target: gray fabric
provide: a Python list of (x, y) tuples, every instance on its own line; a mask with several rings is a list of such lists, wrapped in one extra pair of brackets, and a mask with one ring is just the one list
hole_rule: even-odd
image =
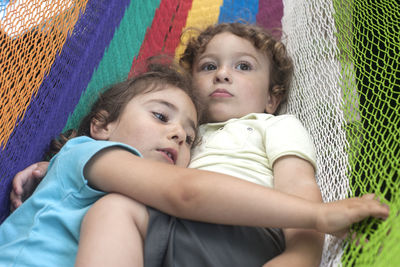
[(150, 220), (145, 243), (145, 267), (236, 267), (234, 266), (243, 267), (259, 267), (269, 260), (283, 252), (285, 245), (283, 233), (281, 229), (218, 225), (214, 224), (203, 223), (175, 218), (148, 207), (150, 216)]

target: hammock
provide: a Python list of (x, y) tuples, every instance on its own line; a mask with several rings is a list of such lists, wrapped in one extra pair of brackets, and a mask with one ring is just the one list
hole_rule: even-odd
[(97, 95), (97, 90), (127, 77), (140, 59), (162, 52), (178, 56), (184, 49), (178, 38), (184, 29), (191, 26), (202, 28), (210, 24), (243, 20), (273, 29), (283, 27), (282, 38), (295, 62), (295, 76), (286, 112), (294, 114), (302, 121), (311, 134), (317, 150), (317, 179), (325, 202), (372, 192), (386, 199), (391, 209), (391, 216), (384, 222), (373, 219), (366, 220), (352, 227), (354, 239), (341, 241), (327, 235), (321, 266), (400, 266), (400, 221), (399, 217), (400, 157), (400, 5), (397, 0), (258, 0), (137, 0), (133, 1), (125, 0), (1, 0), (0, 6), (0, 223), (8, 216), (9, 198), (12, 177), (20, 170), (42, 159), (50, 141), (65, 129), (74, 128)]

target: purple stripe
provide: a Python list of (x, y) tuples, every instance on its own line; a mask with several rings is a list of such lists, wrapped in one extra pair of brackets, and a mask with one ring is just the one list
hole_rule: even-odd
[(86, 9), (77, 22), (72, 33), (67, 39), (61, 54), (56, 58), (51, 70), (43, 82), (36, 97), (32, 101), (23, 119), (14, 130), (4, 150), (0, 150), (0, 223), (8, 216), (9, 194), (11, 187), (11, 180), (18, 171), (35, 162), (40, 161), (50, 141), (60, 133), (65, 125), (69, 114), (73, 111), (88, 83), (96, 67), (103, 56), (105, 49), (111, 41), (115, 30), (118, 26), (130, 1), (126, 0), (89, 0)]
[[(259, 8), (258, 13), (256, 18), (257, 24), (265, 28), (270, 30), (272, 34), (278, 38), (282, 37), (280, 29), (282, 28), (281, 20), (283, 15), (283, 5), (282, 0), (259, 0)], [(280, 30), (273, 30), (278, 29)]]

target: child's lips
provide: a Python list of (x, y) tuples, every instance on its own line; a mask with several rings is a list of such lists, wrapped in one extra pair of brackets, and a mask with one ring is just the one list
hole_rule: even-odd
[(233, 96), (230, 92), (225, 89), (217, 89), (211, 93), (210, 96), (213, 97), (219, 97), (223, 98), (226, 97), (231, 97)]
[(158, 149), (159, 152), (161, 152), (162, 156), (169, 162), (174, 165), (176, 164), (176, 161), (177, 153), (174, 149), (170, 149), (166, 148), (167, 149)]

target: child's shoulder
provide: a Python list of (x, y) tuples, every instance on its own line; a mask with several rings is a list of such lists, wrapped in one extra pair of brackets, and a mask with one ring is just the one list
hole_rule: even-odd
[(80, 136), (71, 139), (61, 148), (60, 152), (67, 153), (75, 153), (81, 151), (79, 150), (90, 151), (99, 151), (108, 147), (115, 146), (117, 146), (132, 152), (134, 154), (141, 156), (141, 155), (137, 149), (135, 148), (123, 143), (113, 141), (101, 140), (97, 140), (87, 136)]
[(91, 138), (92, 137), (84, 136), (78, 136), (80, 137), (76, 137), (72, 138), (66, 142), (64, 146), (61, 148), (60, 152), (64, 152), (68, 151), (72, 149), (75, 149), (79, 147), (91, 144), (97, 142), (96, 140)]
[(64, 160), (66, 158), (76, 158), (76, 155), (78, 155), (82, 153), (82, 151), (86, 151), (88, 147), (93, 146), (97, 141), (87, 136), (78, 136), (80, 137), (75, 137), (68, 140), (60, 149), (50, 160), (50, 165), (51, 165), (56, 161), (60, 160)]

